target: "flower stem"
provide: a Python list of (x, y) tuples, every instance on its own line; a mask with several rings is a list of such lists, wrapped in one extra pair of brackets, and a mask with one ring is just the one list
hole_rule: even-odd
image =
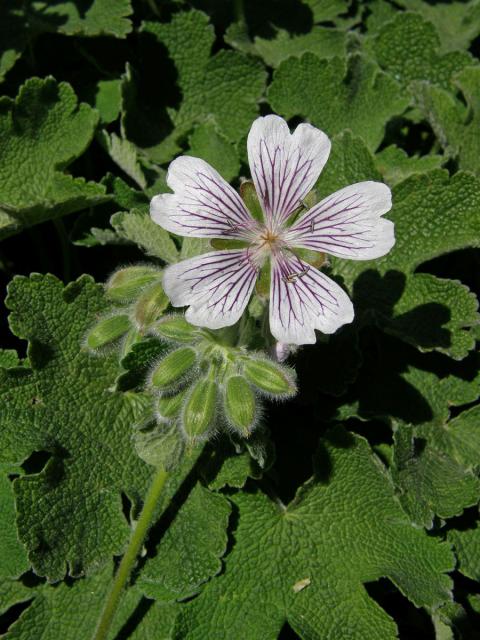
[(169, 473), (159, 466), (148, 492), (138, 521), (114, 579), (106, 600), (92, 640), (106, 640), (114, 616), (123, 590), (136, 562), (138, 554), (151, 523), (159, 498)]

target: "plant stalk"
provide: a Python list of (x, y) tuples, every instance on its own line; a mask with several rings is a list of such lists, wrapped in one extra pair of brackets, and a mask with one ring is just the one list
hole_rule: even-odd
[(138, 521), (132, 535), (126, 551), (122, 559), (107, 597), (100, 618), (93, 636), (91, 640), (106, 640), (109, 631), (124, 588), (136, 563), (137, 557), (151, 523), (160, 496), (169, 473), (160, 466), (155, 475), (147, 495)]

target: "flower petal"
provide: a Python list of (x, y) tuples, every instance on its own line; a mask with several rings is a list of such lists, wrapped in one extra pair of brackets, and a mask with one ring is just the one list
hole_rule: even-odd
[(275, 115), (269, 115), (255, 120), (249, 133), (247, 145), (251, 174), (266, 217), (267, 221), (278, 226), (289, 217), (292, 212), (300, 206), (303, 198), (307, 195), (314, 185), (329, 156), (331, 144), (327, 136), (320, 130), (308, 124), (302, 124), (297, 127), (294, 133), (290, 134), (289, 128), (285, 120)]
[(280, 342), (292, 344), (312, 344), (316, 342), (315, 328), (326, 334), (334, 333), (340, 326), (352, 322), (354, 315), (352, 302), (341, 287), (321, 272), (296, 257), (283, 252), (276, 254), (272, 262), (270, 313), (270, 329), (273, 336)]
[(390, 189), (383, 183), (368, 181), (351, 185), (334, 193), (310, 209), (295, 222), (285, 235), (285, 241), (293, 246), (307, 248), (345, 258), (360, 260), (367, 260), (380, 257), (388, 253), (395, 243), (393, 222), (381, 218), (392, 206)]
[(173, 306), (189, 306), (185, 318), (194, 325), (216, 329), (234, 324), (239, 320), (250, 298), (258, 273), (258, 269), (250, 258), (248, 250), (232, 250), (211, 252), (172, 265), (165, 269), (163, 283), (164, 289)]
[(174, 193), (157, 195), (151, 200), (150, 215), (155, 222), (169, 231), (182, 236), (210, 238), (231, 238), (250, 239), (252, 229), (256, 228), (256, 223), (251, 216), (237, 192), (221, 177), (219, 173), (203, 160), (188, 156), (181, 156), (170, 164), (167, 176), (167, 183)]

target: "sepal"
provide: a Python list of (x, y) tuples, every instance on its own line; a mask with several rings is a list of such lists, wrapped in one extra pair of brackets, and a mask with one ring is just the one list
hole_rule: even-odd
[(251, 386), (243, 376), (237, 375), (233, 375), (226, 380), (224, 391), (224, 408), (225, 416), (229, 425), (241, 433), (241, 435), (248, 438), (256, 425), (258, 414), (257, 400)]
[(152, 326), (150, 330), (150, 333), (166, 341), (177, 343), (192, 343), (196, 341), (201, 334), (201, 329), (198, 327), (190, 324), (183, 315), (177, 315), (164, 316), (163, 318)]
[(123, 336), (128, 332), (131, 326), (128, 315), (120, 314), (105, 316), (95, 323), (86, 336), (85, 341), (85, 345), (91, 352), (100, 352), (118, 343)]
[(150, 374), (150, 386), (154, 389), (162, 391), (170, 389), (184, 380), (195, 366), (197, 359), (197, 353), (192, 347), (182, 347), (169, 353), (157, 364), (153, 368)]
[(135, 324), (140, 331), (145, 331), (154, 323), (158, 321), (169, 304), (169, 300), (163, 289), (161, 282), (157, 282), (152, 285), (142, 292), (135, 305), (133, 315)]
[(161, 396), (157, 399), (156, 408), (156, 413), (157, 421), (161, 423), (164, 422), (170, 422), (178, 417), (186, 396), (187, 390), (183, 390), (174, 395), (168, 396), (167, 395)]
[(212, 376), (206, 376), (193, 385), (186, 399), (181, 416), (181, 428), (187, 442), (190, 446), (194, 446), (199, 443), (207, 440), (213, 431), (216, 413), (218, 392), (216, 383)]
[(121, 268), (114, 272), (106, 282), (105, 287), (106, 297), (113, 302), (127, 304), (134, 302), (145, 288), (160, 278), (162, 271), (153, 266), (143, 265), (135, 265), (127, 267)]
[(273, 398), (287, 398), (293, 396), (297, 391), (294, 373), (292, 369), (274, 362), (266, 358), (259, 356), (254, 357), (245, 357), (243, 360), (243, 369), (246, 379), (264, 394)]

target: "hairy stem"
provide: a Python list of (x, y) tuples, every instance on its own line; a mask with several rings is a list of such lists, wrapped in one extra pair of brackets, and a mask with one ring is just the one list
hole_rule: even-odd
[(121, 562), (107, 597), (92, 640), (102, 640), (106, 639), (124, 588), (134, 567), (141, 547), (152, 521), (159, 498), (169, 473), (160, 467), (157, 471), (146, 497), (139, 519), (131, 537), (129, 544)]

